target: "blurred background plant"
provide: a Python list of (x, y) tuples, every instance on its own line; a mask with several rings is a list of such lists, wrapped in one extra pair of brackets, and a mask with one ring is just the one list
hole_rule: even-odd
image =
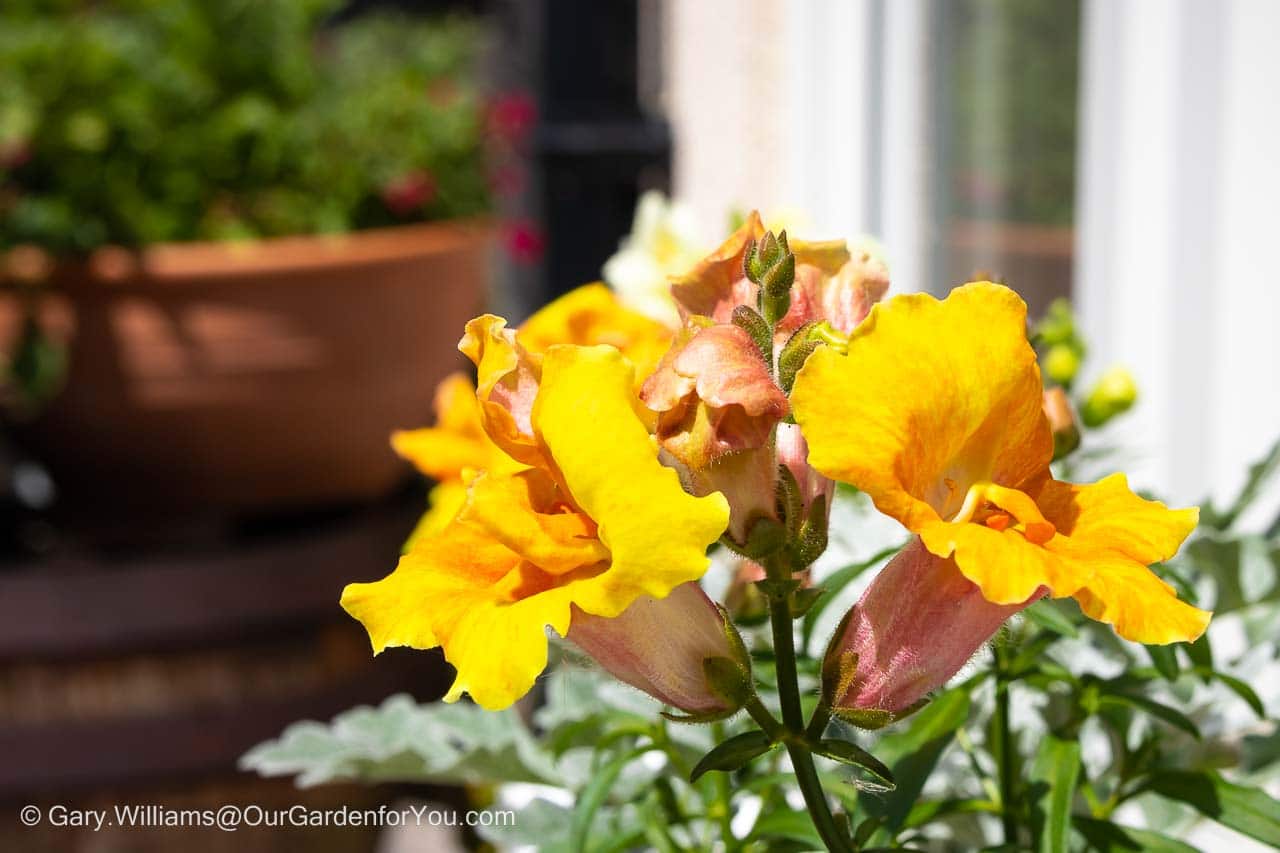
[(83, 2), (76, 0), (14, 0), (0, 10), (0, 63), (6, 78), (0, 97), (0, 248), (30, 243), (57, 255), (82, 253), (107, 243), (126, 245), (328, 232), (481, 214), (490, 207), (485, 149), (486, 113), (474, 70), (481, 35), (474, 21), (456, 17), (428, 20), (378, 14), (328, 28), (324, 24), (341, 4), (330, 0), (202, 0)]

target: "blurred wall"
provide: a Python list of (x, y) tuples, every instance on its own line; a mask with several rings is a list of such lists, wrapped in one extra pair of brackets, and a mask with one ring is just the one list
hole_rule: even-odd
[[(1084, 10), (1076, 295), (1095, 354), (1094, 370), (1114, 361), (1130, 365), (1139, 380), (1144, 400), (1132, 416), (1116, 423), (1115, 438), (1144, 452), (1133, 464), (1134, 480), (1186, 503), (1200, 499), (1207, 490), (1225, 498), (1241, 486), (1247, 464), (1261, 456), (1280, 433), (1280, 275), (1274, 262), (1280, 189), (1280, 101), (1275, 88), (1280, 78), (1280, 4), (1267, 0), (1185, 0), (1160, 4), (1137, 0), (1091, 0)], [(1277, 495), (1258, 516), (1274, 515)]]

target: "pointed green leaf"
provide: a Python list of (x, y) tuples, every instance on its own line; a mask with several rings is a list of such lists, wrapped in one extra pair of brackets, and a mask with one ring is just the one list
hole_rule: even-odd
[(1265, 843), (1280, 847), (1280, 803), (1260, 789), (1238, 785), (1227, 781), (1215, 772), (1164, 771), (1152, 775), (1147, 785), (1149, 789), (1162, 796), (1188, 804), (1204, 815), (1228, 827)]
[(763, 731), (755, 730), (739, 734), (719, 744), (701, 758), (691, 772), (690, 781), (695, 782), (707, 772), (714, 770), (727, 772), (739, 769), (752, 760), (769, 751), (777, 745)]
[(1145, 648), (1157, 671), (1168, 681), (1175, 681), (1179, 675), (1179, 667), (1175, 647), (1171, 645), (1146, 645)]
[(1067, 853), (1070, 830), (1072, 805), (1080, 768), (1081, 747), (1077, 740), (1063, 740), (1047, 734), (1042, 739), (1030, 772), (1030, 793), (1033, 808), (1032, 821), (1038, 841), (1038, 850), (1042, 853)]
[(1128, 707), (1139, 710), (1189, 734), (1198, 740), (1201, 736), (1197, 725), (1183, 713), (1169, 706), (1144, 697), (1119, 692), (1104, 694), (1099, 700), (1100, 707)]
[(871, 775), (879, 791), (893, 791), (895, 784), (891, 771), (880, 761), (868, 752), (850, 742), (836, 739), (823, 739), (812, 749), (815, 753), (844, 764), (859, 767)]
[(615, 784), (623, 769), (644, 754), (655, 748), (652, 744), (631, 749), (613, 758), (594, 773), (586, 786), (579, 792), (572, 816), (571, 825), (572, 846), (574, 850), (585, 850), (593, 819)]
[(1078, 816), (1073, 819), (1075, 827), (1097, 853), (1201, 853), (1196, 848), (1152, 831), (1127, 827), (1096, 819)]
[(1042, 599), (1023, 611), (1023, 615), (1030, 621), (1041, 627), (1065, 637), (1073, 638), (1078, 637), (1079, 631), (1071, 619), (1056, 602), (1050, 599)]
[(883, 816), (888, 827), (895, 831), (901, 827), (942, 753), (951, 742), (956, 731), (968, 718), (970, 699), (966, 689), (956, 688), (941, 694), (912, 717), (907, 725), (883, 737), (877, 745), (877, 751), (882, 761), (890, 768), (897, 787), (893, 792), (875, 797), (864, 795), (858, 800), (865, 812), (873, 816)]

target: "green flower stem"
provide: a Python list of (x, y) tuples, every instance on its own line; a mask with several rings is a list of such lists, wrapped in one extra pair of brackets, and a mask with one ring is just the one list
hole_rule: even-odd
[(786, 738), (786, 747), (791, 758), (796, 779), (815, 827), (829, 850), (841, 853), (853, 853), (854, 849), (837, 825), (830, 809), (810, 751), (804, 739), (805, 727), (800, 699), (794, 642), (794, 631), (788, 596), (770, 596), (770, 614), (773, 637), (777, 683)]
[(994, 651), (996, 667), (996, 686), (994, 724), (998, 734), (999, 774), (1002, 822), (1004, 841), (1007, 845), (1018, 845), (1018, 826), (1016, 818), (1014, 758), (1013, 753), (1013, 741), (1010, 717), (1009, 682), (1007, 678), (1008, 650), (1006, 638), (1001, 637), (994, 643)]

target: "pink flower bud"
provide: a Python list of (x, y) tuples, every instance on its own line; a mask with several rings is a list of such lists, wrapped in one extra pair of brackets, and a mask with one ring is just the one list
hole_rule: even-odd
[(695, 581), (679, 585), (664, 599), (642, 596), (616, 618), (597, 617), (574, 608), (568, 638), (616, 678), (651, 695), (663, 703), (696, 715), (719, 715), (736, 712), (742, 703), (724, 694), (734, 692), (709, 683), (704, 661), (721, 657), (739, 666), (748, 686), (750, 666), (743, 648), (721, 610), (710, 600)]
[(776, 468), (771, 440), (774, 427), (789, 413), (788, 400), (774, 379), (752, 337), (738, 326), (690, 320), (640, 392), (643, 402), (658, 415), (656, 435), (664, 451), (679, 465), (687, 485), (696, 495), (720, 490), (731, 503), (731, 532), (739, 539), (745, 538), (749, 523), (759, 516), (774, 516)]
[(841, 660), (853, 661), (850, 655), (857, 655), (855, 672), (839, 696), (827, 697), (835, 708), (902, 711), (949, 681), (1006, 620), (1048, 592), (1043, 588), (1025, 602), (1015, 605), (996, 605), (986, 600), (976, 586), (962, 575), (952, 559), (932, 556), (916, 537), (883, 568), (842, 623), (840, 631), (828, 648), (824, 668), (838, 668)]

